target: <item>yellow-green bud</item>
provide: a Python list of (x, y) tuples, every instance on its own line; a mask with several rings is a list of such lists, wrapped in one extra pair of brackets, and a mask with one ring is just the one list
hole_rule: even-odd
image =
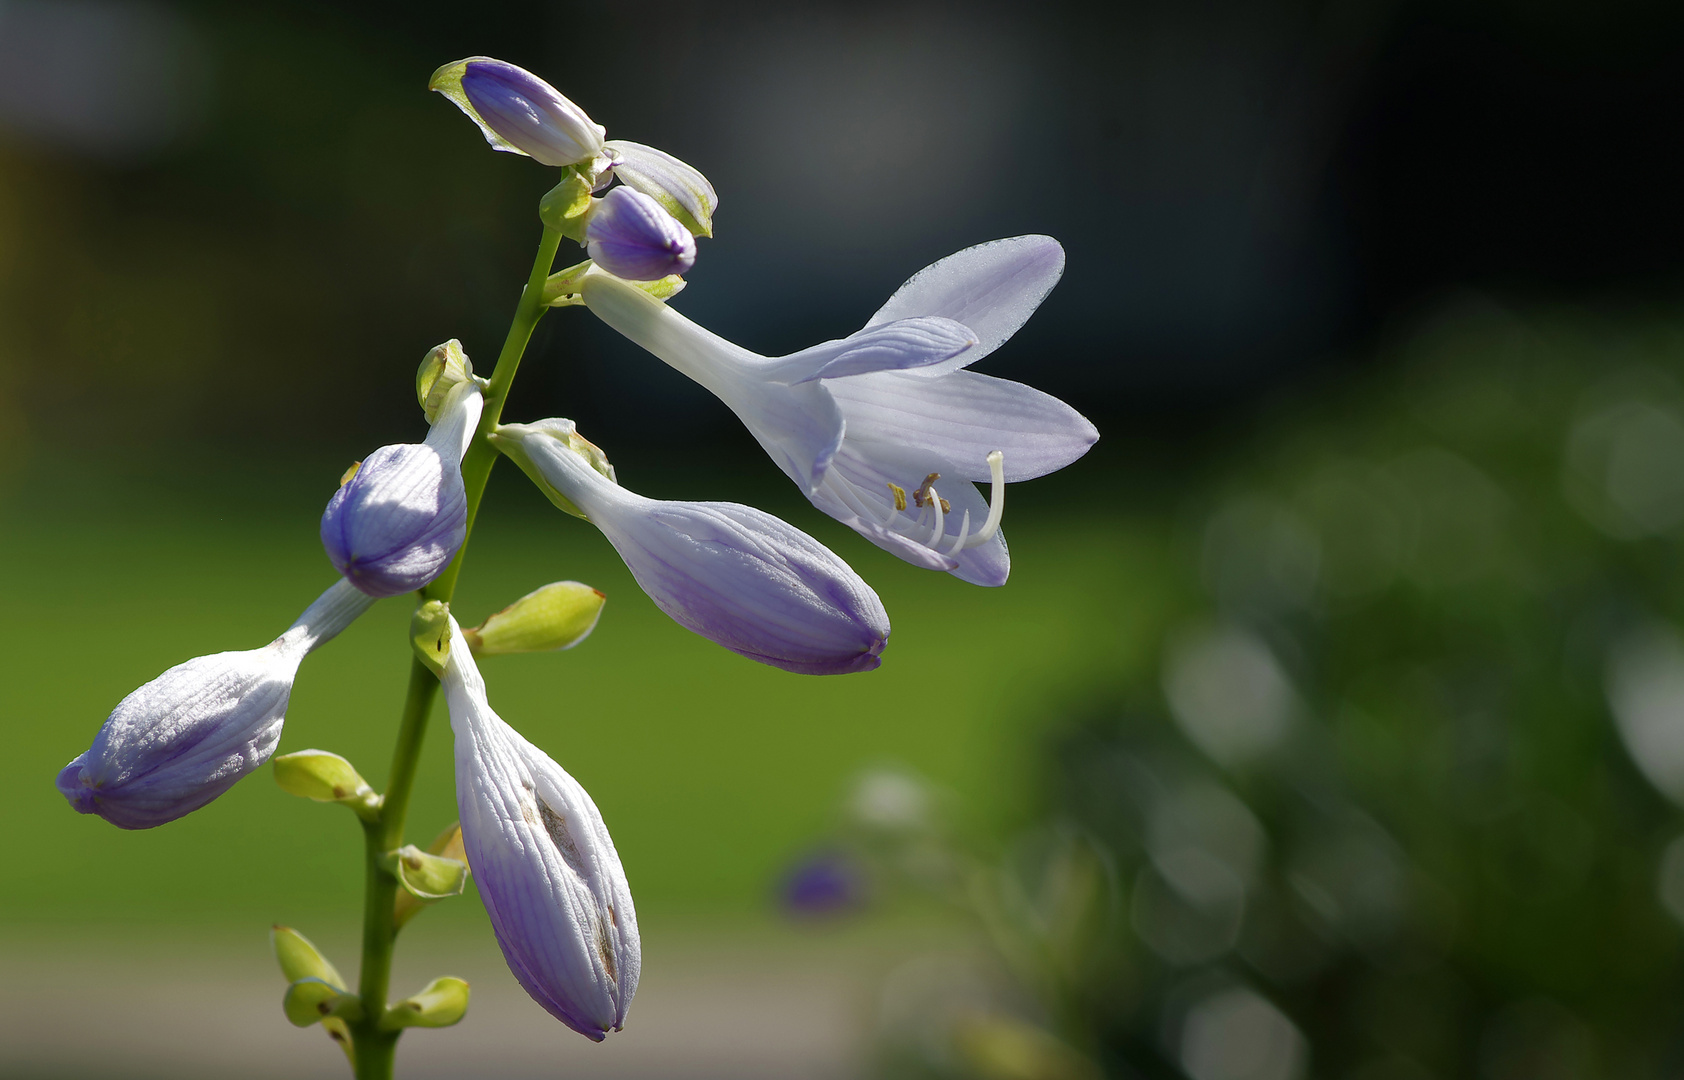
[(466, 884), (467, 868), (465, 862), (424, 852), (412, 844), (386, 855), (386, 867), (399, 881), (407, 891), (423, 902), (430, 902), (461, 894)]
[(436, 600), (429, 600), (418, 607), (412, 617), (410, 629), (412, 649), (423, 664), (436, 675), (441, 676), (449, 654), (450, 642), (450, 631), (449, 604)]
[(590, 634), (598, 622), (606, 594), (577, 581), (563, 581), (542, 586), (489, 617), (477, 628), (464, 630), (463, 634), (476, 656), (552, 651), (571, 648)]
[(348, 806), (361, 817), (368, 819), (380, 808), (381, 800), (346, 758), (323, 750), (307, 749), (273, 758), (274, 772), (277, 783), (289, 793), (321, 802), (337, 802)]
[(356, 1020), (361, 1016), (360, 998), (337, 988), (318, 978), (310, 977), (293, 982), (288, 988), (283, 998), (283, 1010), (289, 1022), (299, 1027), (307, 1027), (331, 1017)]
[(539, 206), (539, 218), (544, 225), (575, 241), (583, 243), (588, 216), (591, 209), (592, 183), (570, 167), (559, 183), (542, 197)]
[(278, 962), (284, 977), (290, 983), (309, 978), (318, 979), (339, 990), (345, 990), (346, 983), (338, 971), (307, 938), (294, 929), (279, 924), (272, 926), (271, 941)]
[(446, 1027), (456, 1024), (465, 1016), (469, 1001), (469, 984), (460, 978), (444, 977), (434, 980), (418, 993), (391, 1006), (379, 1025), (384, 1030), (391, 1031), (406, 1027)]
[[(459, 823), (454, 823), (436, 837), (427, 849), (430, 854), (461, 862), (466, 866), (466, 856)], [(394, 900), (394, 929), (402, 929), (426, 904), (407, 890), (398, 890)]]
[(417, 372), (416, 386), (418, 401), (429, 423), (435, 422), (449, 392), (457, 385), (474, 377), (471, 363), (457, 339), (452, 339), (428, 351)]
[[(549, 308), (584, 304), (581, 291), (583, 280), (591, 273), (604, 273), (590, 259), (549, 275), (544, 288), (541, 301)], [(625, 282), (664, 302), (679, 292), (686, 286), (686, 278), (674, 274), (654, 280)]]

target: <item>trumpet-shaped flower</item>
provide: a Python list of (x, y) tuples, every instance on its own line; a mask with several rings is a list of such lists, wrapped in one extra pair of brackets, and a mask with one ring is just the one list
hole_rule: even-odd
[(542, 79), (520, 67), (488, 57), (473, 57), (440, 67), (429, 80), (429, 89), (443, 93), (480, 127), (488, 143), (496, 150), (529, 156), (544, 165), (558, 167), (589, 163), (603, 154), (605, 129), (593, 122), (583, 110)]
[(489, 706), (485, 688), (461, 629), (450, 619), (451, 648), (441, 677), (454, 733), (457, 797), (465, 852), (498, 942), (515, 977), (533, 998), (559, 1020), (595, 1041), (622, 1027), (637, 986), (642, 959), (635, 910), (620, 860), (597, 807), (581, 785), (542, 751), (514, 731)]
[(681, 625), (751, 659), (801, 674), (838, 674), (877, 668), (891, 628), (878, 596), (847, 564), (814, 539), (768, 513), (735, 503), (659, 501), (636, 495), (617, 484), (605, 464), (599, 469), (586, 458), (596, 450), (576, 435), (572, 421), (553, 419), (529, 425), (501, 425), (492, 436), (493, 442), (521, 466), (558, 505), (585, 518), (604, 532), (650, 599)]
[(431, 582), (451, 560), (466, 539), (467, 502), (459, 465), (478, 427), (484, 400), (478, 384), (470, 378), (456, 384), (449, 392), (424, 443), (383, 446), (370, 454), (330, 499), (321, 520), (320, 536), (332, 564), (348, 581), (372, 597), (388, 597), (419, 589)]
[(696, 256), (695, 240), (688, 230), (653, 198), (627, 187), (615, 187), (607, 192), (593, 209), (585, 234), (588, 254), (595, 264), (611, 274), (631, 281), (653, 281), (672, 275), (684, 275), (693, 266)]
[(97, 814), (121, 828), (140, 829), (161, 825), (206, 805), (270, 757), (279, 739), (295, 674), (304, 656), (339, 633), (372, 604), (373, 599), (341, 580), (324, 592), (285, 633), (263, 648), (198, 657), (172, 668), (124, 698), (101, 727), (90, 748), (58, 773), (57, 788), (79, 812)]
[[(1000, 529), (1005, 483), (1042, 476), (1077, 460), (1099, 437), (1092, 424), (1068, 405), (1026, 385), (963, 370), (1001, 345), (1027, 320), (1061, 276), (1064, 260), (1061, 245), (1047, 236), (1022, 236), (965, 249), (915, 274), (857, 333), (785, 357), (765, 358), (718, 337), (634, 288), (606, 276), (589, 277), (580, 288), (584, 302), (605, 322), (721, 398), (816, 507), (907, 561), (984, 585), (1003, 585), (1009, 574), (1009, 555)], [(972, 482), (989, 482), (993, 491), (986, 504)]]

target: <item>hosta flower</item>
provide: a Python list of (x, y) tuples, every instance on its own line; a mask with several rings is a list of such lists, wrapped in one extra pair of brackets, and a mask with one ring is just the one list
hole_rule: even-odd
[(425, 587), (445, 568), (466, 539), (467, 502), (459, 465), (476, 431), (483, 408), (483, 394), (471, 377), (451, 388), (424, 443), (383, 446), (370, 454), (331, 498), (321, 519), (320, 536), (332, 564), (349, 582), (373, 597), (389, 597)]
[(587, 252), (596, 265), (609, 273), (628, 280), (649, 281), (687, 273), (695, 262), (696, 250), (694, 236), (653, 198), (626, 187), (615, 187), (607, 192), (593, 209), (585, 232)]
[(155, 827), (204, 806), (270, 757), (279, 739), (295, 674), (304, 656), (339, 633), (374, 602), (343, 580), (328, 589), (285, 633), (263, 648), (198, 657), (172, 668), (124, 698), (101, 727), (90, 748), (58, 773), (57, 788), (79, 812), (96, 814), (123, 828), (136, 829)]
[(685, 627), (741, 655), (787, 670), (807, 674), (835, 674), (875, 669), (889, 633), (889, 620), (877, 595), (847, 564), (811, 537), (771, 515), (737, 503), (654, 501), (621, 488), (595, 448), (576, 435), (572, 421), (553, 419), (529, 425), (501, 425), (492, 436), (493, 442), (521, 466), (559, 505), (588, 519), (609, 539), (641, 587), (662, 610)]
[[(983, 585), (1003, 585), (1009, 573), (1009, 554), (999, 529), (1005, 482), (1027, 480), (1057, 470), (1079, 458), (1099, 436), (1092, 423), (1060, 400), (1022, 384), (961, 370), (992, 352), (1026, 321), (1063, 273), (1063, 249), (1049, 236), (1023, 236), (973, 247), (939, 261), (913, 277), (856, 334), (781, 358), (766, 358), (719, 338), (630, 286), (606, 276), (587, 277), (580, 290), (585, 303), (605, 322), (719, 396), (817, 507), (903, 559)], [(987, 481), (993, 486), (988, 503), (972, 483)]]
[(516, 979), (540, 1005), (571, 1028), (597, 1041), (623, 1025), (639, 979), (641, 956), (635, 910), (620, 860), (597, 807), (582, 787), (541, 750), (519, 735), (489, 707), (485, 686), (458, 625), (450, 619), (451, 648), (441, 677), (454, 733), (457, 795), (464, 851), (500, 946)]
[(429, 80), (429, 89), (443, 93), (479, 126), (493, 149), (526, 155), (547, 166), (569, 166), (592, 161), (603, 153), (605, 129), (593, 122), (583, 110), (542, 79), (517, 66), (487, 57), (473, 57), (440, 67)]

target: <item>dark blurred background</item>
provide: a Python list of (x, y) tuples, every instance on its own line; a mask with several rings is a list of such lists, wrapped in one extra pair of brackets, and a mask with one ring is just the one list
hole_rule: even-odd
[[(698, 6), (10, 0), (0, 4), (0, 467), (0, 551), (6, 562), (0, 715), (14, 747), (0, 792), (15, 851), (0, 879), (0, 948), (24, 978), (0, 993), (0, 1071), (26, 1076), (161, 1075), (255, 1069), (233, 1040), (167, 1038), (173, 1030), (274, 1029), (276, 1075), (338, 1068), (327, 1047), (281, 1026), (261, 944), (262, 919), (293, 921), (349, 951), (358, 885), (353, 831), (254, 779), (190, 820), (134, 836), (68, 813), (49, 783), (124, 692), (186, 656), (267, 641), (325, 581), (314, 519), (347, 461), (423, 431), (410, 380), (426, 348), (455, 336), (488, 371), (527, 270), (548, 169), (498, 153), (425, 80), (442, 62), (487, 53), (542, 73), (618, 137), (659, 145), (705, 171), (721, 195), (715, 230), (674, 307), (744, 346), (773, 355), (849, 333), (916, 269), (973, 242), (1037, 231), (1066, 245), (1067, 275), (1034, 319), (983, 366), (1070, 400), (1105, 436), (1082, 463), (1012, 493), (1013, 582), (989, 592), (897, 564), (810, 510), (720, 404), (576, 309), (547, 317), (528, 353), (509, 416), (571, 415), (644, 493), (764, 504), (830, 544), (880, 589), (897, 629), (882, 671), (844, 680), (795, 680), (710, 648), (661, 620), (602, 546), (499, 469), (462, 591), (477, 617), (547, 579), (580, 576), (613, 596), (598, 635), (572, 653), (487, 666), (498, 708), (591, 786), (625, 854), (649, 937), (642, 1023), (567, 1067), (587, 1076), (1189, 1077), (1193, 1079), (1672, 1076), (1684, 1067), (1684, 821), (1684, 575), (1677, 570), (1684, 504), (1684, 7), (1666, 2), (799, 3)], [(304, 669), (283, 749), (326, 745), (379, 775), (402, 682), (401, 613), (382, 608)], [(416, 1056), (413, 1069), (549, 1076), (556, 1030), (507, 987), (475, 902), (429, 914), (411, 948), (486, 965), (469, 1023), (424, 1045), (480, 1047), (474, 1059)], [(415, 833), (449, 821), (448, 737), (436, 725)], [(102, 1036), (84, 1016), (189, 985), (201, 1011), (133, 1014)], [(746, 1013), (760, 1034), (722, 1037)]]

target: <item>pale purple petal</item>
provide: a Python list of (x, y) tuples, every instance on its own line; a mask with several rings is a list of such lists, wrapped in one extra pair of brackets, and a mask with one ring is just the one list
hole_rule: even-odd
[(490, 58), (480, 57), (468, 60), (460, 75), (461, 92), (473, 111), (469, 114), (481, 124), (494, 148), (526, 154), (542, 164), (559, 167), (586, 162), (601, 153), (603, 129), (591, 121), (585, 112), (545, 81), (518, 66)]
[(1055, 239), (1046, 236), (1030, 235), (1004, 239), (968, 248), (934, 263), (909, 279), (866, 324), (867, 328), (910, 317), (941, 316), (963, 323), (976, 333), (980, 344), (964, 357), (967, 364), (975, 363), (996, 349), (1022, 326), (1058, 282), (1064, 267), (1064, 251)]
[(1008, 483), (1032, 479), (1065, 467), (1085, 454), (1099, 437), (1093, 424), (1063, 401), (1023, 384), (963, 370), (937, 380), (926, 380), (894, 372), (874, 373), (826, 384), (842, 412), (849, 442), (916, 447), (927, 450), (946, 463), (949, 472), (980, 483), (989, 481), (988, 453), (1001, 450)]
[(712, 217), (719, 203), (716, 192), (700, 171), (671, 155), (647, 145), (624, 140), (612, 140), (604, 145), (615, 159), (612, 170), (625, 184), (659, 201), (697, 235), (712, 236)]
[(682, 275), (692, 268), (696, 255), (695, 241), (691, 233), (650, 197), (623, 186), (609, 191), (594, 208), (586, 229), (586, 245), (589, 256), (602, 269), (620, 278), (635, 281), (654, 281), (672, 275)]
[(867, 373), (915, 368), (922, 369), (964, 362), (965, 353), (978, 343), (968, 326), (938, 316), (902, 320), (863, 330), (846, 338), (827, 342), (779, 359), (769, 373), (769, 377), (794, 384), (815, 380), (854, 377)]

